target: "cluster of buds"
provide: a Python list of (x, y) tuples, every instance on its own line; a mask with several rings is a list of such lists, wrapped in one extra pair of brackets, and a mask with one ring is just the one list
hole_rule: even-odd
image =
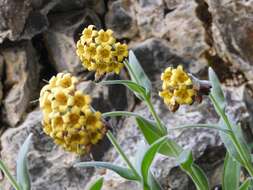
[[(161, 78), (162, 82), (163, 81), (162, 87), (162, 91), (159, 92), (159, 95), (164, 99), (164, 103), (168, 106), (170, 110), (174, 112), (178, 109), (180, 105), (188, 104), (192, 104), (195, 100), (199, 100), (200, 102), (201, 96), (201, 95), (205, 94), (209, 94), (208, 93), (211, 87), (210, 84), (205, 84), (204, 82), (200, 81), (187, 73), (182, 69), (184, 68), (180, 65), (175, 68), (169, 67), (162, 73)], [(207, 91), (203, 93), (202, 93), (205, 89)]]
[(77, 48), (76, 52), (82, 62), (83, 66), (90, 71), (95, 71), (97, 77), (98, 77), (106, 73), (114, 72), (118, 75), (123, 66), (123, 61), (128, 55), (128, 45), (117, 42), (113, 36), (113, 31), (109, 29), (105, 31), (102, 29), (98, 31), (93, 28), (95, 28), (92, 24), (83, 30), (82, 35), (80, 39), (77, 43)]
[(55, 143), (61, 145), (64, 149), (68, 151), (73, 152), (80, 154), (85, 154), (89, 152), (92, 145), (96, 144), (100, 140), (101, 140), (106, 132), (106, 128), (102, 120), (100, 112), (92, 112), (90, 105), (91, 101), (90, 96), (85, 94), (77, 89), (76, 86), (78, 82), (77, 78), (72, 76), (69, 74), (60, 73), (51, 78), (48, 84), (43, 87), (40, 94), (40, 106), (42, 110), (43, 114), (43, 129), (45, 133), (54, 139)]

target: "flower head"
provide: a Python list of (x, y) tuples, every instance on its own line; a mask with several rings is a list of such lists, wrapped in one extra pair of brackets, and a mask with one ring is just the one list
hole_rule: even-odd
[(117, 42), (116, 44), (116, 40), (113, 36), (113, 31), (109, 29), (105, 30), (100, 30), (98, 31), (93, 28), (95, 27), (91, 25), (83, 30), (82, 35), (80, 39), (77, 43), (77, 47), (76, 52), (82, 62), (83, 65), (87, 70), (96, 72), (96, 76), (100, 76), (106, 73), (115, 72), (113, 73), (119, 74), (123, 66), (123, 61), (128, 55), (128, 45)]
[(90, 96), (76, 89), (76, 85), (78, 80), (70, 74), (59, 73), (58, 75), (51, 78), (48, 84), (43, 87), (40, 94), (40, 108), (42, 109), (43, 117), (43, 129), (45, 133), (54, 139), (55, 143), (60, 145), (66, 150), (80, 154), (88, 153), (91, 147), (103, 138), (106, 131), (106, 128), (102, 120), (100, 112), (92, 112), (90, 106), (91, 100)]
[(182, 66), (180, 64), (178, 67), (174, 69), (170, 67), (167, 68), (161, 76), (161, 80), (163, 81), (162, 88), (163, 89), (159, 94), (164, 100), (165, 104), (169, 106), (170, 110), (174, 111), (178, 109), (179, 105), (188, 104), (192, 104), (195, 96), (197, 95), (197, 91), (193, 88), (192, 81), (191, 77), (184, 71)]

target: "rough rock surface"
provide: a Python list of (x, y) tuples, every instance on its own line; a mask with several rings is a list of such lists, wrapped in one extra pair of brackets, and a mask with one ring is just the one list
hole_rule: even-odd
[(2, 101), (3, 95), (3, 87), (2, 83), (3, 73), (4, 61), (3, 63), (3, 58), (0, 54), (0, 106)]
[(175, 66), (181, 64), (182, 64), (187, 67), (190, 66), (188, 65), (186, 60), (175, 53), (168, 45), (166, 40), (159, 38), (151, 38), (135, 45), (133, 48), (133, 50), (137, 58), (140, 62), (145, 70), (146, 74), (150, 77), (152, 81), (156, 81), (160, 80), (160, 75), (161, 73), (166, 67), (171, 66)]
[(212, 0), (208, 0), (209, 10), (212, 15), (213, 24), (210, 29), (213, 33), (213, 37), (214, 45), (218, 54), (225, 60), (231, 63), (235, 69), (243, 71), (243, 72), (249, 80), (253, 80), (253, 69), (252, 65), (253, 59), (252, 53), (253, 49), (253, 37), (252, 39), (253, 31), (253, 1), (235, 1), (237, 0), (230, 1)]
[[(211, 65), (217, 73), (223, 84), (229, 104), (227, 110), (241, 125), (249, 142), (252, 142), (253, 124), (253, 66), (253, 44), (253, 1), (239, 0), (110, 0), (53, 0), (25, 0), (21, 2), (16, 0), (0, 0), (0, 94), (1, 114), (0, 122), (3, 126), (0, 131), (7, 128), (1, 139), (1, 156), (13, 170), (18, 148), (30, 131), (34, 132), (34, 143), (29, 154), (30, 166), (34, 189), (61, 190), (65, 188), (70, 190), (83, 189), (89, 180), (94, 170), (85, 170), (81, 172), (71, 168), (71, 164), (77, 159), (72, 155), (65, 153), (53, 144), (41, 131), (39, 122), (41, 117), (38, 110), (26, 115), (31, 110), (30, 101), (38, 98), (38, 93), (42, 83), (42, 79), (48, 79), (58, 71), (68, 71), (88, 80), (93, 79), (93, 74), (84, 71), (78, 58), (75, 54), (75, 44), (85, 26), (93, 24), (100, 28), (112, 28), (118, 39), (127, 43), (134, 50), (144, 69), (152, 81), (154, 93), (160, 89), (160, 72), (168, 66), (182, 64), (189, 71), (203, 78), (207, 78), (207, 66)], [(179, 131), (171, 130), (171, 138), (175, 139), (184, 147), (192, 148), (197, 162), (208, 174), (210, 183), (213, 187), (220, 184), (223, 157), (225, 151), (218, 136), (216, 131), (201, 129), (193, 129)], [(93, 106), (100, 111), (121, 110), (133, 110), (145, 116), (150, 117), (146, 108), (142, 103), (135, 101), (132, 95), (121, 86), (105, 87), (89, 82), (82, 82), (81, 88), (94, 97)], [(205, 100), (202, 104), (191, 107), (183, 107), (175, 114), (169, 113), (157, 96), (154, 95), (155, 107), (166, 123), (169, 129), (182, 123), (191, 123), (217, 122), (217, 117), (209, 102)], [(194, 186), (189, 178), (181, 172), (174, 160), (158, 156), (153, 166), (154, 173), (165, 189), (182, 190), (193, 190)], [(133, 118), (121, 119), (111, 121), (117, 128), (117, 137), (131, 159), (139, 146), (144, 140), (137, 129)], [(104, 189), (115, 190), (141, 189), (134, 183), (126, 181), (111, 172), (107, 171), (105, 175), (106, 182)], [(111, 161), (118, 164), (123, 163), (113, 149), (105, 154), (104, 160)], [(94, 151), (94, 159), (99, 159), (109, 145), (105, 146)], [(128, 75), (123, 71), (120, 77), (126, 79)], [(98, 170), (93, 177), (103, 172)], [(9, 188), (4, 178), (4, 187)], [(7, 129), (11, 126), (17, 129)], [(0, 181), (4, 177), (0, 175)]]
[[(221, 183), (221, 176), (223, 164), (223, 158), (225, 155), (225, 151), (222, 143), (219, 137), (218, 131), (209, 129), (201, 128), (177, 130), (173, 130), (173, 127), (179, 126), (184, 124), (197, 123), (216, 123), (218, 120), (210, 101), (206, 99), (199, 105), (181, 107), (176, 113), (170, 113), (160, 100), (154, 97), (156, 110), (159, 110), (159, 114), (167, 126), (171, 138), (175, 140), (186, 149), (192, 149), (196, 161), (204, 170), (208, 176), (212, 188)], [(159, 155), (155, 160), (153, 166), (153, 172), (165, 189), (195, 189), (190, 179), (178, 168), (178, 164), (174, 159)], [(117, 131), (117, 138), (122, 148), (131, 160), (134, 161), (135, 154), (139, 149), (144, 140), (136, 125), (134, 118), (127, 118), (123, 123), (123, 127)], [(242, 102), (243, 96), (243, 86), (236, 91), (226, 87), (226, 96), (230, 103), (227, 109), (236, 121), (250, 124), (251, 120), (251, 113)], [(133, 183), (127, 182), (116, 174), (108, 170), (105, 176), (105, 189), (116, 189), (120, 187), (127, 190)], [(115, 164), (124, 165), (123, 161), (113, 148), (105, 154), (104, 159)], [(151, 117), (147, 108), (144, 104), (141, 104), (136, 106), (134, 111), (148, 118)], [(246, 129), (250, 129), (246, 125)]]
[[(120, 110), (129, 109), (134, 106), (135, 101), (133, 96), (124, 86), (118, 85), (107, 87), (109, 86), (104, 86), (98, 83), (98, 84), (95, 83), (91, 81), (83, 81), (78, 85), (78, 89), (79, 89), (88, 94), (92, 97), (92, 105), (93, 107), (101, 112), (108, 112), (114, 110)], [(113, 79), (117, 79), (117, 77), (115, 78)], [(117, 92), (117, 94), (114, 93)]]
[[(40, 111), (35, 110), (28, 115), (26, 121), (21, 125), (17, 128), (10, 128), (2, 135), (1, 140), (2, 149), (1, 154), (2, 158), (14, 174), (17, 153), (21, 145), (29, 134), (29, 133), (33, 133), (32, 142), (28, 156), (29, 160), (29, 169), (31, 176), (32, 185), (32, 189), (37, 190), (53, 189), (56, 190), (68, 189), (71, 190), (80, 190), (84, 187), (92, 172), (92, 170), (83, 170), (76, 169), (72, 167), (73, 163), (79, 160), (74, 154), (67, 153), (53, 143), (51, 139), (43, 133), (41, 126), (41, 122), (42, 116)], [(3, 184), (3, 189), (7, 190), (11, 189), (7, 179), (0, 183)]]
[(0, 44), (7, 39), (14, 41), (22, 39), (30, 39), (36, 35), (41, 33), (47, 30), (50, 24), (48, 20), (48, 12), (66, 12), (75, 10), (86, 9), (95, 10), (97, 14), (103, 15), (105, 11), (105, 5), (104, 1), (98, 0), (76, 0), (72, 1), (62, 0), (55, 0), (51, 1), (45, 0), (26, 0), (21, 2), (13, 0), (2, 0), (0, 3)]
[(17, 39), (22, 32), (24, 28), (26, 20), (31, 10), (31, 0), (26, 0), (23, 2), (18, 2), (14, 0), (9, 0), (5, 1), (0, 1), (0, 24), (1, 22), (0, 29), (0, 44), (6, 38), (13, 40)]
[(30, 101), (38, 95), (34, 92), (38, 88), (39, 76), (39, 67), (37, 58), (36, 53), (31, 43), (32, 42), (23, 42), (15, 46), (2, 49), (1, 53), (3, 57), (5, 65), (6, 79), (5, 77), (4, 84), (6, 89), (10, 89), (5, 91), (5, 98), (3, 104), (4, 114), (6, 117), (6, 121), (9, 125), (14, 126), (21, 120), (30, 104)]
[(80, 35), (82, 31), (82, 27), (86, 26), (92, 23), (101, 28), (101, 24), (98, 16), (93, 10), (87, 9), (84, 11), (74, 11), (69, 14), (63, 13), (54, 15), (50, 17), (50, 23), (52, 23), (52, 27), (44, 34), (44, 38), (48, 52), (50, 57), (49, 58), (57, 70), (58, 71), (69, 71), (73, 73), (79, 73), (83, 71), (83, 68), (77, 55), (76, 54), (76, 42)]

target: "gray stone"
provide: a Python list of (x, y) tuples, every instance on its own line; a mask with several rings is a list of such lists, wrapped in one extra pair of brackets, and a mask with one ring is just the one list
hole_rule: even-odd
[(164, 27), (160, 30), (164, 33), (162, 35), (169, 40), (168, 44), (176, 53), (185, 59), (189, 60), (188, 63), (190, 72), (196, 74), (203, 72), (207, 68), (208, 62), (205, 57), (205, 52), (209, 50), (210, 48), (205, 39), (205, 30), (201, 22), (197, 16), (196, 13), (197, 4), (193, 1), (187, 1), (177, 6), (176, 9), (166, 15), (164, 19)]
[(3, 105), (4, 113), (5, 117), (4, 117), (9, 125), (14, 126), (20, 121), (21, 121), (26, 112), (28, 107), (31, 106), (30, 101), (37, 97), (36, 90), (38, 85), (39, 79), (39, 67), (38, 63), (37, 56), (31, 42), (23, 42), (13, 47), (4, 48), (1, 53), (2, 53), (4, 60), (6, 72), (6, 78), (4, 82), (5, 88), (10, 90), (5, 92), (5, 98), (3, 101), (4, 107)]
[(26, 21), (25, 29), (22, 34), (22, 39), (30, 39), (34, 36), (43, 32), (46, 31), (49, 25), (48, 21), (47, 16), (42, 14), (41, 12), (37, 11), (32, 11), (29, 15), (29, 16)]
[(172, 11), (182, 4), (187, 2), (187, 0), (165, 0), (165, 1), (168, 11)]
[(216, 52), (224, 61), (228, 66), (231, 65), (233, 66), (229, 68), (239, 70), (244, 73), (248, 80), (253, 80), (253, 69), (252, 65), (253, 57), (252, 55), (253, 47), (252, 35), (253, 31), (252, 29), (253, 25), (253, 1), (240, 1), (234, 0), (230, 1), (222, 0), (206, 0), (209, 6), (209, 10), (212, 15), (212, 25), (211, 29), (213, 36), (213, 45), (215, 48)]
[(84, 70), (81, 64), (80, 60), (76, 54), (76, 42), (80, 36), (84, 26), (91, 24), (93, 24), (100, 28), (101, 27), (101, 23), (99, 18), (95, 12), (89, 9), (86, 9), (82, 11), (72, 11), (71, 14), (67, 13), (58, 14), (51, 16), (49, 20), (52, 26), (48, 31), (44, 33), (44, 37), (47, 49), (49, 54), (49, 58), (59, 73), (60, 72), (66, 70), (76, 74), (81, 72)]
[(77, 0), (73, 1), (63, 0), (52, 0), (54, 1), (46, 0), (27, 0), (20, 2), (13, 0), (7, 0), (5, 1), (0, 1), (0, 44), (6, 39), (13, 41), (24, 39), (30, 39), (36, 35), (41, 33), (47, 30), (49, 25), (48, 18), (48, 13), (51, 12), (55, 13), (73, 11), (80, 10), (84, 10), (88, 9), (94, 11), (102, 16), (105, 12), (105, 4), (103, 0)]
[[(115, 110), (129, 110), (133, 107), (135, 103), (133, 94), (123, 86), (119, 85), (104, 86), (98, 83), (98, 84), (92, 81), (83, 81), (78, 85), (78, 89), (79, 89), (88, 94), (92, 97), (92, 106), (97, 110), (103, 113)], [(113, 79), (119, 79), (117, 78), (113, 77), (115, 78)]]
[[(41, 123), (42, 116), (40, 111), (35, 110), (28, 115), (24, 123), (17, 128), (13, 128), (7, 129), (4, 133), (1, 138), (1, 143), (2, 147), (1, 152), (1, 157), (13, 174), (15, 173), (16, 161), (18, 151), (21, 145), (27, 137), (29, 133), (33, 133), (32, 141), (31, 145), (29, 149), (28, 158), (28, 165), (32, 183), (32, 190), (42, 190), (46, 189), (51, 190), (59, 190), (66, 189), (71, 190), (82, 189), (86, 185), (88, 180), (90, 176), (93, 171), (90, 169), (77, 169), (72, 167), (74, 163), (81, 159), (73, 154), (63, 151), (60, 147), (55, 145), (52, 140), (48, 136), (44, 134), (42, 130)], [(6, 178), (1, 184), (3, 185), (3, 189), (8, 190), (12, 190)], [(82, 158), (83, 161), (88, 158)]]
[(76, 10), (85, 9), (87, 8), (92, 10), (101, 15), (102, 15), (105, 13), (106, 7), (105, 9), (105, 4), (104, 0), (70, 0), (72, 1), (66, 0), (60, 0), (57, 5), (52, 9), (52, 12), (66, 12)]
[(3, 87), (2, 83), (3, 75), (3, 69), (4, 65), (3, 58), (0, 54), (0, 104), (1, 106), (3, 95)]
[(20, 2), (21, 1), (11, 0), (1, 0), (0, 3), (0, 44), (6, 38), (11, 39), (9, 40), (14, 40), (18, 39), (18, 38), (24, 29), (25, 23), (27, 18), (29, 14), (32, 9), (31, 3), (32, 1), (31, 0), (27, 0)]
[[(218, 118), (210, 101), (206, 97), (201, 104), (195, 104), (192, 106), (181, 106), (179, 110), (175, 113), (170, 113), (164, 104), (154, 95), (154, 104), (156, 109), (169, 130), (170, 138), (176, 140), (179, 144), (185, 148), (192, 149), (196, 161), (204, 170), (209, 178), (211, 187), (221, 184), (221, 176), (223, 165), (223, 160), (225, 152), (223, 145), (219, 137), (218, 131), (204, 128), (199, 128), (176, 130), (172, 128), (183, 124), (204, 123), (214, 123), (218, 122)], [(195, 188), (192, 182), (179, 168), (177, 163), (173, 158), (169, 158), (158, 154), (153, 165), (153, 172), (165, 189), (192, 190)], [(122, 148), (130, 160), (134, 161), (134, 155), (139, 149), (139, 145), (143, 143), (144, 140), (136, 125), (134, 118), (126, 118), (123, 124), (123, 127), (117, 131), (117, 138)], [(249, 124), (249, 111), (243, 102), (242, 104), (242, 90), (239, 88), (225, 87), (226, 97), (229, 103), (227, 110), (237, 122), (247, 121)], [(125, 190), (128, 190), (127, 186), (123, 185), (125, 180), (121, 178), (111, 171), (107, 171), (103, 176), (105, 177), (105, 189), (110, 189), (111, 185), (116, 189), (120, 187)], [(125, 165), (113, 148), (105, 154), (104, 160), (120, 165)], [(150, 119), (151, 117), (147, 108), (144, 104), (136, 106), (134, 111)], [(97, 175), (101, 175), (101, 173), (97, 173)]]
[(160, 79), (160, 75), (166, 67), (171, 66), (175, 66), (181, 64), (185, 65), (186, 66), (188, 65), (186, 60), (174, 53), (168, 44), (166, 40), (158, 38), (150, 38), (152, 39), (148, 39), (141, 43), (139, 43), (134, 46), (133, 45), (133, 50), (136, 56), (146, 73), (151, 79), (153, 81), (159, 81)]
[(114, 31), (115, 37), (119, 39), (126, 38), (131, 38), (135, 36), (137, 34), (138, 30), (136, 21), (130, 11), (132, 11), (128, 9), (132, 7), (129, 6), (129, 2), (123, 0), (121, 1), (113, 1), (109, 6), (109, 10), (106, 15), (105, 18), (106, 27), (111, 29)]

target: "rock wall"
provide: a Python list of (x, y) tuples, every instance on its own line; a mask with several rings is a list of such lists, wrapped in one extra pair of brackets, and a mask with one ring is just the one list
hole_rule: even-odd
[[(58, 190), (67, 189), (72, 190), (83, 189), (89, 180), (99, 175), (104, 174), (106, 180), (104, 189), (126, 190), (139, 188), (135, 183), (128, 182), (109, 171), (88, 169), (79, 170), (71, 166), (74, 162), (82, 160), (90, 160), (89, 156), (81, 158), (65, 152), (55, 145), (41, 130), (41, 114), (39, 110), (37, 101), (40, 89), (51, 76), (62, 71), (68, 71), (86, 80), (81, 84), (81, 88), (92, 95), (94, 107), (103, 112), (114, 110), (124, 110), (135, 111), (147, 117), (151, 117), (145, 105), (135, 100), (132, 94), (122, 86), (104, 87), (96, 85), (92, 82), (93, 74), (86, 71), (82, 68), (79, 60), (75, 53), (75, 44), (83, 28), (91, 23), (100, 28), (109, 28), (113, 29), (118, 40), (126, 42), (135, 52), (143, 67), (154, 85), (153, 98), (157, 110), (169, 128), (181, 124), (190, 123), (217, 122), (217, 117), (209, 101), (205, 99), (201, 105), (181, 107), (176, 114), (170, 113), (157, 95), (160, 85), (160, 74), (163, 69), (171, 65), (183, 64), (186, 69), (201, 78), (207, 78), (207, 66), (212, 66), (218, 74), (224, 87), (229, 104), (228, 110), (241, 124), (247, 136), (248, 141), (252, 142), (253, 111), (253, 1), (249, 0), (122, 0), (28, 0), (21, 1), (10, 0), (0, 0), (0, 113), (1, 157), (15, 174), (15, 159), (20, 145), (30, 132), (34, 132), (33, 143), (29, 156), (29, 168), (31, 173), (33, 190)], [(195, 159), (208, 174), (212, 187), (219, 186), (221, 177), (224, 149), (216, 131), (204, 129), (191, 129), (193, 130), (171, 131), (171, 137), (185, 147), (193, 149)], [(192, 182), (185, 174), (180, 171), (175, 160), (158, 156), (153, 167), (153, 172), (165, 189), (182, 190), (189, 190), (194, 189)], [(112, 120), (118, 140), (131, 159), (144, 140), (137, 129), (133, 118), (123, 118)], [(109, 144), (106, 139), (93, 151), (93, 157), (97, 160), (104, 160), (116, 163), (123, 164), (114, 149), (110, 149)], [(4, 190), (11, 190), (10, 185), (1, 173), (0, 180)], [(127, 74), (123, 71), (120, 76), (109, 76), (109, 78), (127, 78)]]

